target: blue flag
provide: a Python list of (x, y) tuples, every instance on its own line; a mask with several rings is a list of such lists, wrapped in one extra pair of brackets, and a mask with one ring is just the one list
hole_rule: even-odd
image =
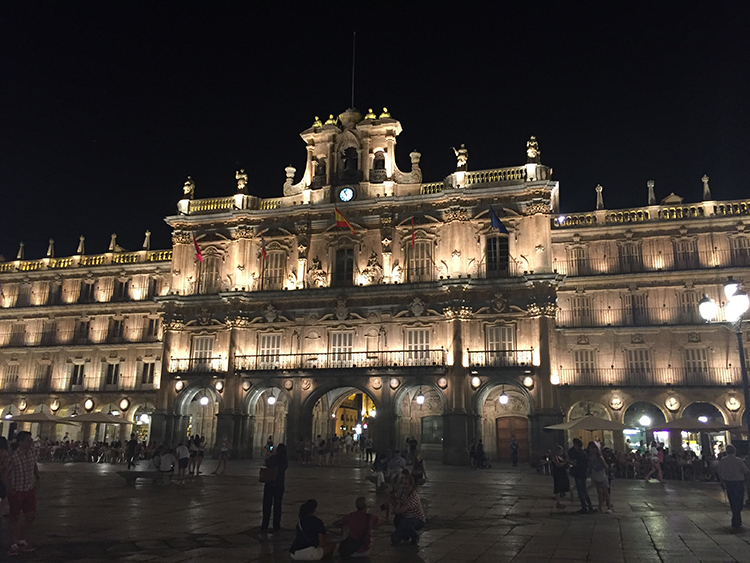
[(495, 212), (491, 205), (489, 209), (490, 212), (491, 226), (498, 229), (500, 233), (504, 234), (509, 235), (509, 232), (505, 226), (501, 221)]

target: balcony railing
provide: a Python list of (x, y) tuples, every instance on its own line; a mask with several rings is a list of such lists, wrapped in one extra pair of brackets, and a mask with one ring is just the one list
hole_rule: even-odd
[(741, 381), (740, 368), (730, 367), (728, 368), (705, 368), (701, 369), (683, 368), (662, 368), (640, 369), (618, 368), (596, 369), (563, 369), (559, 374), (561, 384), (573, 386), (662, 386), (671, 385), (694, 386), (708, 386), (739, 385)]
[(427, 350), (366, 351), (319, 353), (251, 355), (240, 355), (235, 358), (236, 370), (245, 371), (285, 370), (298, 369), (334, 369), (357, 368), (394, 367), (415, 367), (444, 366), (446, 353), (443, 349)]
[(524, 366), (531, 365), (532, 361), (533, 351), (529, 349), (527, 350), (506, 350), (484, 351), (468, 351), (468, 356), (470, 367), (493, 367), (516, 366)]
[(203, 373), (226, 372), (228, 368), (227, 358), (219, 357), (212, 357), (208, 358), (170, 358), (169, 369), (170, 373), (184, 373), (188, 372)]
[(142, 262), (157, 262), (172, 261), (172, 250), (145, 250), (136, 252), (120, 253), (109, 253), (101, 255), (76, 256), (61, 258), (47, 258), (40, 260), (17, 260), (0, 264), (0, 273), (7, 273), (19, 271), (28, 272), (48, 269), (54, 270), (115, 264), (130, 264)]
[[(581, 328), (615, 326), (619, 327), (632, 326), (659, 326), (692, 325), (705, 324), (705, 321), (701, 318), (696, 305), (695, 309), (670, 307), (654, 308), (595, 309), (567, 310), (561, 309), (557, 311), (556, 320), (558, 328)], [(724, 321), (722, 309), (719, 313), (719, 321)]]
[(572, 277), (577, 276), (590, 276), (612, 274), (635, 273), (655, 271), (680, 271), (702, 269), (709, 269), (719, 267), (745, 267), (750, 266), (750, 249), (684, 253), (646, 254), (639, 256), (620, 256), (601, 258), (587, 258), (555, 261), (554, 267), (558, 272)]

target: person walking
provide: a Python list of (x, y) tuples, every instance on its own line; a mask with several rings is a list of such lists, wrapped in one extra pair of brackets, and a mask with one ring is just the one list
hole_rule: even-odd
[(573, 447), (568, 451), (568, 456), (572, 466), (570, 470), (570, 474), (574, 479), (581, 507), (580, 514), (588, 514), (593, 512), (591, 500), (586, 489), (586, 484), (588, 473), (588, 457), (582, 447), (582, 441), (576, 437), (573, 441)]
[(271, 509), (273, 505), (273, 528), (274, 532), (279, 531), (281, 527), (281, 522), (282, 500), (285, 488), (285, 474), (288, 467), (287, 448), (285, 444), (281, 443), (276, 447), (276, 451), (265, 460), (265, 466), (271, 469), (276, 468), (276, 478), (264, 484), (263, 503), (262, 507), (263, 511), (261, 530), (264, 531), (268, 529), (271, 515)]
[(511, 461), (513, 467), (517, 467), (518, 463), (518, 454), (519, 446), (514, 434), (511, 439), (510, 447)]
[(224, 437), (222, 440), (220, 454), (216, 469), (211, 473), (214, 474), (220, 475), (225, 473), (229, 456), (230, 444), (228, 438)]
[(558, 445), (551, 459), (552, 465), (551, 469), (554, 486), (554, 493), (556, 501), (556, 508), (563, 509), (566, 507), (561, 502), (565, 497), (566, 493), (570, 492), (570, 486), (569, 477), (567, 471), (568, 463), (564, 456), (564, 448)]
[(719, 477), (726, 492), (732, 513), (731, 527), (736, 529), (740, 528), (742, 524), (741, 512), (742, 512), (744, 496), (744, 484), (746, 475), (750, 474), (750, 470), (742, 460), (736, 457), (736, 447), (730, 444), (726, 448), (726, 455), (719, 461), (718, 470)]
[(655, 471), (658, 477), (658, 482), (663, 483), (663, 477), (661, 465), (659, 459), (659, 450), (656, 441), (652, 441), (650, 449), (650, 456), (651, 470), (646, 474), (645, 479), (646, 481), (651, 482), (650, 477)]
[(136, 467), (136, 451), (138, 446), (138, 442), (134, 433), (131, 433), (130, 439), (127, 443), (126, 453), (127, 461), (127, 467), (128, 471), (131, 467)]
[[(28, 552), (35, 550), (28, 540), (29, 531), (36, 514), (36, 489), (40, 481), (40, 477), (35, 458), (34, 443), (31, 433), (26, 431), (21, 431), (16, 436), (18, 447), (8, 457), (4, 467), (3, 482), (6, 484), (10, 507), (9, 521), (10, 541), (10, 548), (9, 555), (14, 556), (23, 551)], [(19, 519), (22, 511), (25, 516), (25, 521), (22, 526)]]
[(185, 484), (185, 479), (186, 473), (190, 460), (190, 453), (189, 448), (182, 443), (179, 443), (175, 453), (178, 460), (178, 473), (175, 482), (178, 484)]

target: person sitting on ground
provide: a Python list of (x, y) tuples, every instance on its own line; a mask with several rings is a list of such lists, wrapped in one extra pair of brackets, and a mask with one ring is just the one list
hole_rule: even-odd
[(423, 528), (425, 524), (425, 515), (413, 478), (406, 474), (402, 479), (398, 492), (394, 494), (393, 503), (394, 505), (393, 512), (395, 516), (393, 521), (395, 529), (391, 536), (391, 541), (394, 546), (406, 539), (411, 539), (411, 545), (418, 545), (418, 538), (417, 531)]
[[(371, 548), (371, 530), (378, 524), (379, 520), (378, 516), (369, 514), (367, 510), (367, 503), (365, 497), (358, 497), (355, 501), (356, 511), (350, 513), (337, 520), (334, 525), (343, 527), (345, 538), (340, 545), (341, 556), (362, 557), (369, 556)], [(346, 544), (348, 551), (343, 551)], [(349, 550), (356, 548), (353, 553)]]
[(299, 520), (295, 529), (296, 536), (290, 550), (292, 560), (319, 560), (332, 554), (337, 544), (329, 540), (323, 522), (316, 516), (318, 503), (315, 499), (309, 499), (301, 505), (299, 512)]
[(396, 450), (392, 459), (388, 463), (388, 475), (387, 477), (388, 481), (396, 485), (398, 484), (406, 464), (406, 463), (399, 450)]

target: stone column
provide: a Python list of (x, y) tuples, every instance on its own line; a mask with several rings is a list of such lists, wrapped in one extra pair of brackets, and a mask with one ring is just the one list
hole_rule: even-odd
[(306, 434), (303, 430), (303, 426), (301, 420), (301, 379), (294, 379), (292, 390), (289, 390), (290, 399), (287, 406), (286, 424), (287, 446), (291, 452), (296, 446), (297, 440), (301, 437), (304, 439), (309, 432), (310, 423), (307, 424), (308, 431)]
[(530, 456), (533, 460), (537, 456), (545, 454), (548, 449), (554, 450), (555, 445), (561, 444), (558, 432), (545, 432), (544, 427), (563, 422), (563, 414), (557, 402), (556, 387), (551, 384), (550, 342), (553, 337), (551, 324), (548, 317), (543, 315), (538, 318), (539, 344), (539, 366), (537, 370), (537, 379), (539, 404), (534, 413), (529, 416), (530, 422)]
[(448, 367), (447, 373), (448, 385), (448, 410), (443, 416), (443, 463), (447, 465), (469, 465), (468, 448), (470, 436), (475, 430), (476, 423), (470, 412), (468, 383), (468, 371), (463, 364), (463, 323), (460, 317), (462, 309), (458, 306), (450, 310), (452, 334), (453, 365)]

